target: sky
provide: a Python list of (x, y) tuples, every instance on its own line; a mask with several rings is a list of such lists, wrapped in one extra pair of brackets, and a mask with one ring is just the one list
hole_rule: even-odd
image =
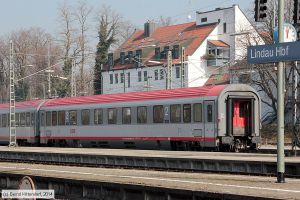
[[(159, 16), (170, 17), (177, 23), (187, 22), (189, 14), (192, 18), (191, 22), (194, 21), (196, 11), (205, 11), (212, 10), (218, 7), (229, 7), (234, 4), (238, 4), (242, 10), (248, 9), (251, 5), (252, 1), (246, 0), (85, 0), (96, 12), (104, 4), (109, 6), (114, 10), (119, 13), (127, 20), (131, 21), (137, 28), (142, 28), (144, 23), (148, 20), (155, 20), (159, 18)], [(58, 12), (58, 8), (65, 2), (70, 5), (75, 7), (78, 1), (76, 0), (0, 0), (1, 4), (0, 9), (0, 36), (23, 28), (40, 27), (53, 35), (57, 34), (59, 29)]]

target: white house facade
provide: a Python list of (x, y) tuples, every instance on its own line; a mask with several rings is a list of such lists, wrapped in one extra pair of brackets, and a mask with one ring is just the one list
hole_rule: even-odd
[[(168, 88), (168, 80), (170, 83), (169, 88), (190, 87), (216, 84), (207, 80), (213, 75), (219, 74), (220, 75), (227, 74), (227, 67), (232, 64), (237, 60), (245, 57), (246, 50), (242, 43), (245, 38), (257, 33), (249, 21), (237, 5), (226, 8), (218, 8), (212, 11), (196, 13), (196, 22), (187, 23), (161, 27), (152, 22), (146, 22), (144, 30), (137, 31), (118, 49), (114, 52), (109, 54), (108, 59), (108, 64), (104, 66), (102, 74), (103, 78), (103, 94), (164, 89)], [(168, 52), (171, 51), (172, 55), (171, 76), (168, 76)], [(229, 76), (223, 80), (221, 75), (219, 83), (229, 83)]]

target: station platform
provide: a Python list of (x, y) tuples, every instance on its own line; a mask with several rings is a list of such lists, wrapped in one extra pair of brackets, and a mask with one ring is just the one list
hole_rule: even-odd
[(15, 188), (18, 179), (25, 175), (31, 177), (36, 184), (36, 189), (55, 189), (56, 198), (62, 197), (92, 199), (94, 197), (106, 199), (167, 199), (171, 200), (188, 199), (228, 199), (300, 199), (300, 179), (295, 179), (287, 178), (285, 183), (276, 183), (276, 178), (272, 177), (252, 176), (224, 174), (203, 173), (171, 172), (144, 170), (96, 168), (84, 167), (45, 165), (22, 163), (12, 163), (2, 162), (0, 165), (0, 188), (4, 189)]
[[(275, 154), (243, 153), (206, 152), (176, 151), (141, 150), (117, 149), (76, 148), (60, 148), (38, 147), (21, 147), (11, 148), (2, 146), (0, 149), (0, 161), (7, 161), (26, 162), (52, 164), (71, 165), (85, 166), (108, 167), (136, 168), (183, 171), (203, 171), (218, 172), (260, 175), (276, 175), (277, 169), (277, 158)], [(300, 177), (300, 157), (285, 157), (286, 175), (292, 177)]]

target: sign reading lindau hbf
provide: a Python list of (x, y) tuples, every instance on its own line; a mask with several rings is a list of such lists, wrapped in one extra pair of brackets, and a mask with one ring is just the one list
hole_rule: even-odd
[(269, 45), (264, 45), (252, 46), (248, 47), (247, 52), (247, 60), (249, 64), (270, 63), (285, 61), (296, 61), (300, 60), (300, 42), (290, 42), (286, 43), (282, 43)]

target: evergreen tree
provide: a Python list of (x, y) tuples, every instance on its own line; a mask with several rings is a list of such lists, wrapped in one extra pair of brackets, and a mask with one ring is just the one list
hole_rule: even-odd
[(120, 21), (120, 17), (110, 10), (109, 8), (105, 7), (103, 10), (102, 14), (98, 17), (99, 23), (98, 35), (99, 41), (97, 47), (94, 70), (94, 93), (97, 94), (101, 94), (103, 93), (102, 82), (102, 77), (101, 66), (102, 66), (107, 63), (107, 58), (108, 52), (112, 45), (117, 42), (117, 33), (119, 26)]

